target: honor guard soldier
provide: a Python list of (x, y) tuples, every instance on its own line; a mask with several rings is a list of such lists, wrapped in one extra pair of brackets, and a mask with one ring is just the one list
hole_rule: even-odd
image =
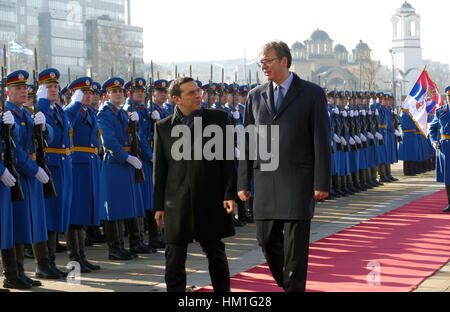
[(30, 111), (24, 108), (27, 98), (27, 87), (26, 83), (29, 75), (27, 71), (17, 71), (7, 76), (8, 94), (9, 100), (6, 105), (7, 110), (11, 111), (19, 128), (19, 136), (15, 142), (16, 146), (15, 152), (15, 167), (19, 174), (25, 200), (13, 203), (14, 229), (14, 238), (17, 262), (17, 268), (22, 281), (29, 284), (39, 286), (40, 282), (31, 280), (24, 272), (24, 244), (32, 244), (34, 254), (37, 262), (36, 271), (36, 277), (47, 279), (59, 279), (60, 275), (50, 267), (47, 245), (47, 232), (43, 186), (49, 182), (50, 178), (43, 168), (39, 167), (36, 162), (36, 151), (33, 138), (35, 126), (42, 126), (45, 141), (50, 145), (53, 140), (53, 129), (46, 121), (45, 115), (41, 112), (32, 115)]
[[(151, 116), (145, 106), (145, 100), (146, 80), (142, 78), (135, 78), (135, 90), (133, 95), (134, 105), (134, 111), (138, 113), (139, 117), (139, 123), (138, 123), (140, 142), (140, 152), (139, 154), (145, 175), (145, 182), (140, 184), (145, 213), (149, 224), (149, 242), (157, 235), (157, 227), (154, 219), (153, 202), (153, 193), (152, 176), (153, 168), (152, 164), (153, 158), (153, 151), (151, 146), (153, 139), (151, 131)], [(137, 254), (155, 252), (155, 249), (144, 244), (143, 233), (144, 233), (143, 218), (135, 218), (126, 220), (130, 244), (130, 251)], [(132, 107), (130, 101), (131, 93), (130, 95), (131, 80), (125, 84), (125, 88), (128, 92), (128, 97), (127, 102), (123, 108), (127, 113), (132, 113)]]
[[(4, 137), (0, 135), (0, 223), (0, 243), (4, 281), (3, 282), (3, 287), (8, 288), (27, 289), (31, 287), (31, 285), (22, 281), (18, 274), (16, 257), (16, 253), (14, 248), (13, 225), (13, 208), (11, 196), (11, 188), (16, 185), (17, 181), (10, 171), (5, 167), (4, 160), (5, 144)], [(13, 141), (17, 140), (19, 133), (19, 127), (15, 125), (15, 121), (14, 117), (10, 111), (3, 112), (0, 105), (0, 133), (3, 134), (6, 127), (10, 127), (10, 134)], [(0, 96), (4, 96), (2, 93)]]
[(52, 68), (42, 71), (39, 75), (39, 88), (37, 94), (39, 109), (45, 116), (47, 121), (52, 127), (54, 134), (54, 138), (45, 150), (46, 154), (47, 165), (54, 180), (57, 197), (45, 199), (46, 217), (46, 221), (48, 233), (48, 240), (47, 244), (50, 263), (50, 267), (62, 277), (66, 277), (67, 273), (62, 272), (56, 267), (55, 260), (57, 233), (65, 233), (68, 231), (73, 188), (72, 181), (72, 167), (71, 148), (72, 122), (61, 106), (57, 102), (59, 99), (59, 92), (58, 87), (60, 74), (58, 70)]
[(124, 81), (120, 78), (112, 78), (104, 83), (103, 87), (106, 91), (109, 101), (104, 104), (98, 115), (99, 124), (102, 131), (102, 138), (105, 154), (101, 170), (101, 195), (104, 202), (104, 228), (109, 250), (109, 258), (113, 260), (130, 260), (138, 256), (124, 248), (123, 235), (119, 222), (123, 220), (145, 216), (141, 186), (135, 182), (135, 170), (142, 170), (142, 163), (137, 157), (130, 155), (131, 150), (128, 132), (129, 121), (138, 122), (140, 117), (136, 111), (128, 114), (120, 107), (125, 101), (123, 89)]
[(208, 108), (208, 104), (206, 103), (205, 103), (204, 99), (204, 95), (203, 86), (202, 82), (198, 80), (195, 81), (198, 87), (199, 87), (199, 91), (201, 95), (202, 99), (202, 108)]
[(72, 95), (71, 101), (64, 109), (72, 124), (71, 138), (72, 142), (73, 188), (73, 193), (71, 205), (69, 222), (70, 226), (66, 234), (66, 240), (68, 248), (68, 255), (70, 260), (78, 262), (82, 273), (88, 273), (94, 270), (100, 269), (100, 267), (91, 263), (87, 259), (85, 249), (85, 240), (86, 236), (84, 226), (100, 226), (100, 211), (102, 203), (100, 196), (100, 169), (101, 165), (100, 161), (99, 152), (101, 150), (100, 137), (101, 133), (95, 112), (90, 107), (92, 100), (92, 88), (93, 82), (90, 77), (82, 77), (72, 82), (68, 87)]
[(92, 85), (92, 102), (90, 106), (91, 109), (97, 114), (98, 114), (99, 109), (101, 101), (101, 92), (102, 86), (97, 82), (93, 82)]
[(241, 117), (241, 124), (243, 124), (244, 117), (245, 111), (245, 105), (247, 98), (249, 90), (248, 91), (248, 86), (244, 85), (238, 87), (238, 94), (237, 99), (238, 105), (237, 105), (239, 113), (240, 113)]
[(217, 101), (217, 97), (216, 90), (215, 91), (216, 86), (213, 84), (206, 84), (202, 86), (202, 92), (203, 90), (202, 97), (203, 103), (207, 104), (205, 108), (212, 108), (213, 104)]
[(168, 100), (168, 94), (169, 82), (166, 80), (161, 79), (154, 82), (154, 101), (155, 99), (154, 106), (154, 110), (157, 110), (160, 115), (160, 119), (163, 119), (173, 114), (172, 105), (171, 105), (167, 102)]
[(445, 105), (437, 109), (436, 109), (434, 118), (429, 128), (431, 141), (433, 146), (438, 153), (436, 165), (436, 178), (437, 182), (444, 183), (445, 185), (448, 201), (447, 206), (443, 212), (450, 213), (450, 165), (446, 163), (450, 156), (450, 86), (445, 89), (447, 101)]

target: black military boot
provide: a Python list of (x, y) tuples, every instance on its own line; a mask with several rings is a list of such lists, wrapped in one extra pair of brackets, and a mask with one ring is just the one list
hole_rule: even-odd
[(363, 180), (364, 186), (367, 190), (369, 189), (373, 189), (373, 186), (370, 185), (369, 180), (369, 173), (368, 175), (369, 170), (368, 169), (364, 169), (362, 170), (361, 171), (361, 179)]
[(82, 242), (79, 241), (78, 233), (79, 229), (78, 228), (76, 229), (71, 226), (70, 225), (69, 230), (66, 234), (66, 240), (68, 248), (68, 253), (70, 261), (74, 261), (79, 263), (80, 265), (80, 269), (81, 273), (90, 273), (93, 271), (88, 267), (87, 267), (83, 261), (81, 259), (80, 249), (80, 245), (83, 244), (84, 246), (84, 241)]
[(3, 287), (7, 289), (17, 289), (22, 290), (31, 289), (32, 285), (19, 278), (17, 265), (16, 254), (15, 248), (9, 248), (11, 249), (1, 250), (1, 254), (3, 270), (3, 277), (4, 275), (3, 283)]
[(354, 182), (352, 176), (352, 174), (351, 174), (347, 176), (346, 177), (347, 187), (352, 193), (353, 191), (353, 194), (360, 192), (361, 191), (354, 186)]
[(360, 172), (359, 171), (357, 172), (352, 173), (352, 179), (354, 188), (358, 190), (358, 192), (365, 191), (368, 189), (363, 188), (361, 182), (359, 175)]
[(331, 180), (332, 191), (332, 195), (336, 198), (338, 198), (342, 196), (339, 191), (338, 186), (337, 177), (336, 175), (332, 175)]
[(391, 173), (391, 166), (392, 165), (388, 164), (386, 166), (385, 164), (386, 174), (387, 178), (391, 180), (393, 182), (395, 182), (399, 180), (395, 178), (394, 178)]
[(340, 197), (344, 197), (348, 196), (348, 194), (344, 192), (342, 185), (342, 177), (337, 175), (336, 176), (332, 176), (333, 181), (334, 179), (335, 190), (336, 194)]
[(33, 252), (35, 256), (36, 268), (35, 274), (37, 278), (46, 279), (60, 279), (60, 275), (51, 269), (49, 257), (48, 252), (47, 241), (32, 244)]
[(24, 257), (28, 259), (35, 259), (32, 248), (32, 245), (30, 244), (24, 244)]
[(347, 177), (345, 176), (340, 176), (341, 185), (341, 189), (345, 196), (353, 195), (355, 193), (348, 188)]
[(100, 266), (90, 263), (87, 259), (85, 250), (86, 244), (84, 243), (86, 239), (86, 233), (84, 229), (79, 229), (78, 231), (77, 229), (78, 239), (78, 245), (79, 249), (80, 261), (84, 266), (91, 270), (100, 270), (101, 268)]
[(37, 280), (33, 280), (30, 278), (25, 274), (24, 263), (24, 244), (15, 244), (14, 250), (15, 249), (17, 265), (18, 277), (23, 281), (26, 283), (30, 284), (37, 287), (42, 286), (41, 282)]
[(139, 222), (139, 218), (132, 218), (125, 220), (125, 221), (127, 225), (129, 236), (129, 240), (130, 252), (137, 254), (143, 254), (147, 253), (147, 254), (152, 252), (151, 248), (142, 243), (141, 238), (141, 232)]
[(55, 262), (56, 256), (55, 257), (56, 252), (57, 238), (57, 233), (56, 233), (52, 231), (48, 231), (48, 239), (47, 244), (50, 268), (55, 272), (62, 278), (66, 278), (68, 274), (68, 273), (62, 271), (58, 269)]
[(387, 179), (385, 171), (385, 166), (384, 164), (380, 164), (378, 167), (378, 174), (380, 178), (380, 182), (387, 183), (392, 182), (388, 179)]
[(148, 245), (154, 248), (164, 248), (165, 246), (162, 236), (156, 222), (155, 217), (155, 211), (146, 211), (146, 218), (148, 227), (148, 231), (149, 239)]
[(446, 188), (446, 192), (448, 200), (448, 205), (444, 210), (443, 212), (446, 213), (450, 213), (450, 185), (446, 185), (445, 188)]

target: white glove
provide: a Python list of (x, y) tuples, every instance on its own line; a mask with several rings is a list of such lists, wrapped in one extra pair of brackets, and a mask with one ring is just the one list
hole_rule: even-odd
[(342, 111), (342, 115), (343, 117), (347, 117), (348, 115), (346, 111)]
[(440, 148), (440, 144), (437, 140), (436, 142), (433, 142), (432, 144), (435, 150), (439, 150)]
[(46, 120), (45, 116), (42, 112), (38, 112), (38, 113), (34, 115), (34, 124), (37, 125), (42, 125), (42, 130), (45, 131), (46, 129), (45, 123), (46, 125)]
[(335, 114), (339, 115), (339, 109), (338, 108), (334, 108), (334, 110), (333, 110)]
[(240, 119), (240, 113), (238, 111), (234, 111), (233, 114), (233, 118), (236, 119)]
[(357, 144), (361, 144), (362, 142), (358, 136), (356, 135), (353, 137)]
[(347, 140), (346, 142), (345, 138), (341, 137), (341, 143), (343, 146), (347, 146)]
[(397, 137), (400, 137), (401, 135), (401, 133), (397, 130), (395, 130), (394, 133)]
[(341, 143), (341, 140), (337, 134), (334, 134), (333, 138), (334, 142), (338, 144)]
[(373, 114), (371, 110), (369, 110), (368, 113), (369, 116), (373, 116), (371, 115)]
[(238, 160), (240, 157), (240, 151), (236, 146), (235, 148), (235, 156)]
[(363, 142), (367, 142), (367, 137), (362, 134), (360, 136), (360, 140)]
[(354, 116), (354, 112), (352, 111), (351, 110), (349, 114), (352, 119)]
[(134, 111), (134, 112), (128, 114), (131, 121), (135, 122), (139, 121), (139, 117), (138, 113)]
[(15, 185), (16, 181), (16, 179), (11, 174), (7, 168), (5, 168), (5, 170), (3, 174), (0, 178), (0, 180), (4, 185), (8, 187), (12, 187)]
[(43, 184), (47, 184), (49, 181), (49, 177), (45, 171), (44, 171), (40, 166), (36, 175), (35, 174), (36, 179)]
[(361, 111), (361, 115), (365, 117), (366, 116), (366, 112), (367, 111), (363, 110)]
[(378, 140), (382, 140), (383, 138), (383, 137), (380, 133), (376, 132), (375, 136)]
[(134, 168), (139, 170), (142, 169), (142, 163), (137, 157), (130, 155), (129, 155), (126, 161), (134, 167)]
[(14, 125), (15, 121), (14, 117), (10, 111), (6, 111), (6, 112), (1, 115), (3, 115), (2, 118), (3, 124), (8, 125)]
[(350, 145), (354, 145), (357, 143), (355, 141), (351, 136), (349, 140)]
[(73, 95), (72, 94), (71, 101), (74, 102), (81, 102), (83, 98), (84, 94), (82, 90), (78, 89), (78, 91), (77, 89)]
[(377, 108), (375, 111), (375, 115), (378, 116), (379, 116), (379, 112)]
[(395, 109), (393, 112), (394, 115), (397, 115), (397, 111)]
[(359, 116), (359, 112), (357, 110), (354, 112), (354, 116), (358, 117)]
[(48, 91), (48, 89), (46, 85), (44, 84), (45, 85), (40, 85), (36, 94), (36, 96), (38, 100), (43, 99), (47, 99)]
[(151, 118), (154, 120), (159, 120), (161, 119), (160, 115), (158, 111), (153, 111), (151, 115)]
[(372, 140), (375, 138), (372, 133), (368, 132), (367, 135), (368, 138)]

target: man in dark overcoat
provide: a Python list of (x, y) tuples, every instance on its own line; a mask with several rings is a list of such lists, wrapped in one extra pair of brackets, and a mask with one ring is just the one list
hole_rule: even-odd
[(199, 88), (193, 79), (184, 77), (172, 82), (169, 92), (176, 105), (174, 114), (156, 123), (155, 128), (154, 173), (154, 192), (155, 218), (158, 225), (164, 229), (166, 264), (165, 281), (169, 292), (184, 292), (186, 288), (186, 275), (185, 266), (188, 244), (195, 240), (199, 242), (208, 259), (210, 278), (215, 292), (226, 292), (230, 290), (230, 278), (225, 246), (221, 239), (235, 234), (232, 218), (236, 205), (236, 175), (233, 157), (229, 160), (225, 160), (225, 135), (210, 151), (217, 156), (213, 158), (207, 153), (203, 154), (203, 150), (208, 150), (205, 145), (211, 138), (203, 137), (202, 133), (209, 128), (225, 134), (229, 120), (226, 112), (202, 108)]

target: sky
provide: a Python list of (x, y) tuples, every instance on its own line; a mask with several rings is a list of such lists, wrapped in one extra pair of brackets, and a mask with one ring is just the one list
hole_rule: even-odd
[[(290, 46), (296, 41), (306, 41), (316, 29), (325, 30), (333, 41), (333, 45), (343, 44), (350, 53), (362, 39), (372, 50), (372, 58), (386, 65), (391, 65), (392, 25), (391, 18), (402, 5), (405, 0), (342, 0), (338, 1), (326, 0), (230, 0), (223, 1), (208, 0), (131, 0), (131, 24), (144, 28), (144, 62), (189, 62), (233, 59), (246, 57), (252, 59), (257, 57), (262, 46), (266, 43), (275, 39), (284, 41)], [(423, 59), (429, 59), (450, 65), (450, 43), (448, 39), (450, 31), (450, 0), (408, 0), (421, 17), (421, 42)]]

